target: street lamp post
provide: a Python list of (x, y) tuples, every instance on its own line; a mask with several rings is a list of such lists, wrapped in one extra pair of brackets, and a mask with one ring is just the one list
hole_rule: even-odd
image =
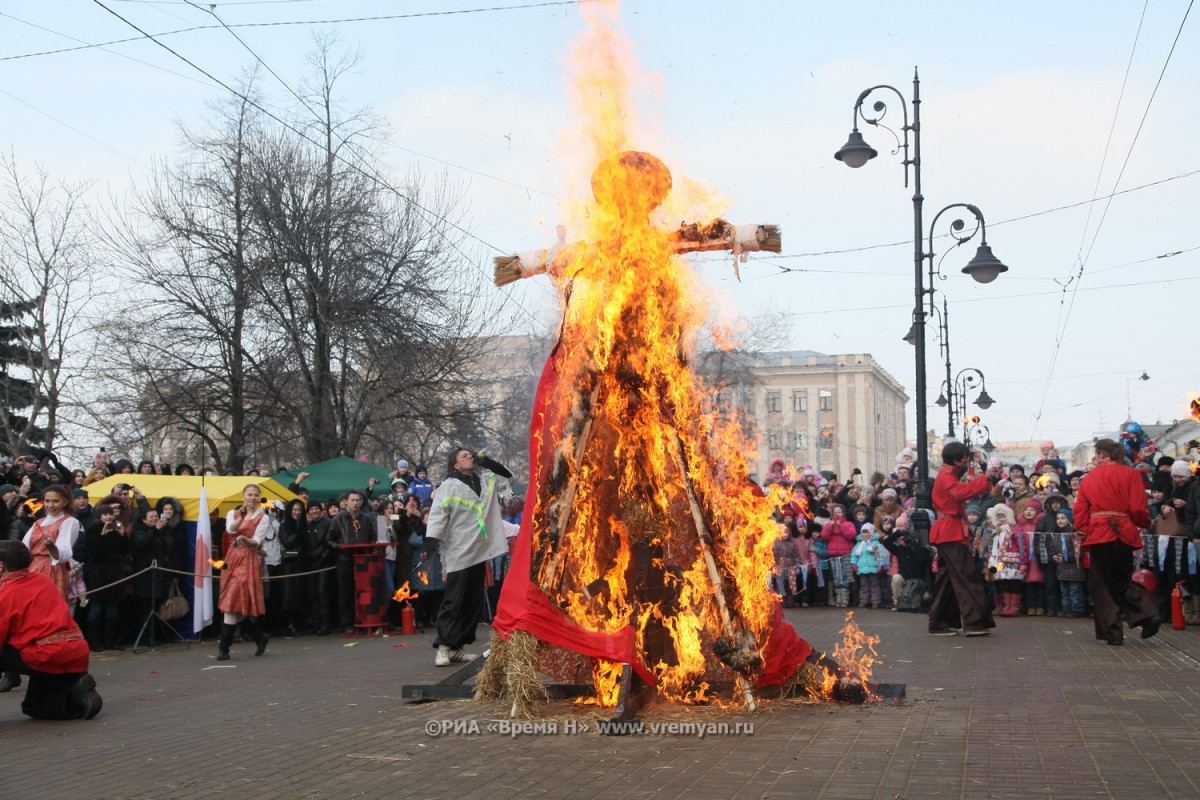
[(979, 423), (977, 417), (964, 421), (963, 434), (963, 442), (972, 449), (979, 448), (989, 457), (991, 453), (995, 448), (990, 438), (990, 432), (987, 426)]
[[(918, 478), (914, 492), (918, 508), (929, 508), (930, 492), (927, 421), (925, 328), (923, 260), (928, 256), (932, 260), (932, 225), (930, 232), (930, 252), (926, 253), (923, 246), (923, 197), (921, 189), (920, 108), (919, 73), (914, 69), (911, 125), (909, 119), (908, 104), (903, 94), (894, 87), (886, 84), (876, 85), (860, 92), (852, 111), (852, 131), (846, 143), (835, 154), (835, 158), (853, 168), (860, 168), (879, 153), (866, 143), (858, 129), (859, 120), (879, 128), (887, 109), (886, 103), (879, 99), (871, 106), (874, 115), (863, 109), (864, 103), (873, 92), (885, 90), (894, 93), (899, 99), (903, 113), (902, 142), (897, 138), (904, 152), (903, 164), (906, 188), (909, 183), (909, 167), (912, 167), (914, 303), (913, 319), (916, 373), (916, 433)], [(963, 271), (980, 283), (989, 283), (1008, 268), (993, 255), (987, 244), (982, 215), (975, 206), (956, 204), (940, 210), (934, 221), (950, 208), (965, 207), (975, 215), (982, 235), (980, 248)], [(956, 220), (957, 231), (962, 229), (961, 220)], [(912, 149), (910, 158), (909, 139), (912, 134)]]
[[(996, 402), (986, 391), (986, 379), (983, 373), (975, 367), (963, 368), (951, 381), (947, 370), (948, 379), (942, 383), (942, 392), (934, 403), (942, 407), (950, 406), (951, 420), (947, 435), (952, 437), (956, 434), (953, 421), (955, 411), (965, 415), (967, 403), (967, 393), (976, 387), (980, 387), (980, 393), (974, 401), (975, 405), (986, 411)], [(964, 420), (964, 427), (968, 424)]]

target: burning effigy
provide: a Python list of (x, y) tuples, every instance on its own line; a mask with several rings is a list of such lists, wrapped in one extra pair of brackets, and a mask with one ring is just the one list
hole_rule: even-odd
[[(477, 698), (513, 700), (513, 713), (527, 713), (544, 693), (540, 674), (571, 683), (591, 682), (597, 703), (612, 708), (634, 691), (676, 701), (737, 703), (753, 710), (756, 687), (798, 684), (813, 649), (784, 621), (779, 601), (765, 580), (777, 531), (772, 501), (754, 490), (744, 454), (755, 449), (736, 422), (716, 414), (691, 366), (696, 340), (708, 313), (704, 293), (679, 253), (723, 249), (742, 259), (747, 252), (780, 250), (780, 230), (772, 225), (731, 225), (720, 218), (669, 229), (651, 219), (673, 190), (672, 174), (658, 157), (631, 148), (620, 104), (611, 101), (619, 86), (605, 92), (593, 129), (595, 159), (584, 239), (568, 245), (560, 228), (556, 246), (496, 259), (496, 284), (546, 274), (564, 297), (560, 336), (544, 368), (534, 403), (530, 450), (531, 477), (525, 514), (493, 625), (491, 653), (477, 683)], [(590, 20), (598, 39), (613, 34), (602, 14)], [(593, 87), (606, 76), (588, 75)]]

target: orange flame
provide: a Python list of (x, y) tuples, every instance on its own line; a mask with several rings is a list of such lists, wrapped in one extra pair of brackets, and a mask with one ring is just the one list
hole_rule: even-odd
[(1200, 473), (1200, 462), (1190, 462), (1190, 468), (1193, 474)]
[(831, 671), (825, 670), (822, 690), (825, 698), (832, 698), (838, 684), (860, 686), (864, 692), (866, 701), (879, 699), (870, 692), (870, 681), (872, 677), (874, 665), (881, 662), (874, 646), (879, 642), (879, 637), (865, 634), (853, 619), (853, 610), (846, 613), (846, 622), (841, 631), (844, 639), (833, 649), (833, 656), (843, 670), (840, 677)]
[(1189, 390), (1189, 408), (1190, 414), (1193, 420), (1200, 422), (1200, 397), (1197, 396), (1195, 392)]
[(404, 602), (419, 597), (419, 593), (411, 592), (409, 582), (406, 581), (400, 588), (396, 590), (391, 599), (398, 602)]
[(801, 511), (804, 517), (810, 520), (814, 518), (814, 515), (810, 508), (810, 504), (807, 496), (802, 490), (794, 495), (794, 501)]
[(428, 570), (424, 570), (417, 573), (417, 578), (420, 583), (424, 586), (429, 587)]
[(222, 560), (215, 560), (209, 559), (210, 565), (217, 569), (225, 569), (225, 562)]

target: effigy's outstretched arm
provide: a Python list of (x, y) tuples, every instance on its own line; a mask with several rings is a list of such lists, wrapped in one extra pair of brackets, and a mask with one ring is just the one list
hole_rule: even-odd
[[(781, 252), (782, 239), (780, 226), (767, 224), (734, 225), (721, 218), (708, 223), (684, 225), (668, 235), (675, 253), (719, 251), (732, 251), (736, 257), (751, 252)], [(494, 284), (502, 286), (543, 273), (561, 274), (580, 250), (586, 246), (585, 242), (566, 243), (563, 230), (560, 225), (558, 242), (549, 248), (529, 250), (518, 254), (494, 257)]]

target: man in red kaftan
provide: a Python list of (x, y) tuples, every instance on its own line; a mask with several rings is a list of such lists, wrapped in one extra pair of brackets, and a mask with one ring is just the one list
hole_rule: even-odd
[(1146, 493), (1140, 473), (1124, 464), (1124, 448), (1112, 439), (1100, 439), (1094, 445), (1097, 464), (1081, 481), (1074, 508), (1075, 526), (1084, 534), (1083, 545), (1091, 559), (1090, 580), (1096, 638), (1110, 645), (1123, 645), (1122, 616), (1131, 628), (1140, 627), (1143, 640), (1154, 636), (1162, 622), (1153, 601), (1142, 586), (1133, 580), (1133, 550), (1142, 547), (1141, 531), (1151, 526)]
[(22, 712), (33, 718), (59, 720), (93, 718), (103, 706), (94, 679), (88, 672), (89, 648), (65, 601), (53, 582), (43, 574), (29, 572), (32, 557), (25, 545), (16, 541), (0, 541), (0, 670), (28, 675), (29, 684), (21, 706)]
[(930, 533), (930, 542), (936, 547), (938, 555), (938, 570), (929, 615), (929, 633), (933, 635), (955, 635), (960, 627), (967, 636), (987, 635), (995, 624), (980, 574), (973, 569), (968, 544), (965, 511), (967, 501), (990, 490), (997, 469), (966, 483), (961, 483), (960, 478), (967, 468), (971, 452), (962, 442), (951, 442), (942, 451), (942, 466), (935, 480), (932, 492), (932, 503), (937, 516)]

